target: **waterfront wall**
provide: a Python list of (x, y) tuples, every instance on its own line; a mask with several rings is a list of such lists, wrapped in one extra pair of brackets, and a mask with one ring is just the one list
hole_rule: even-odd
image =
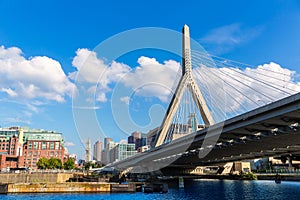
[(139, 185), (141, 188), (141, 183), (133, 183), (125, 184), (97, 182), (68, 182), (64, 183), (18, 183), (0, 184), (0, 194), (17, 193), (75, 193), (73, 192), (80, 193), (109, 193), (130, 192), (136, 192), (136, 189)]
[[(300, 174), (296, 173), (298, 174), (287, 174), (279, 173), (280, 177), (282, 181), (300, 181)], [(277, 175), (278, 174), (273, 173), (265, 174), (260, 173), (262, 174), (255, 174), (257, 175), (257, 179), (260, 180), (275, 180), (275, 179)]]
[(29, 174), (25, 173), (21, 173), (19, 174), (0, 174), (0, 183), (4, 184), (5, 183), (63, 183), (67, 181), (68, 179), (73, 177), (73, 174), (69, 173), (48, 173), (50, 174), (42, 173), (35, 173)]
[(7, 184), (0, 184), (0, 193), (4, 194), (9, 193), (53, 193), (84, 192), (88, 193), (91, 192), (100, 192), (106, 193), (111, 191), (111, 184), (107, 183), (71, 183), (67, 182), (69, 183), (29, 183)]

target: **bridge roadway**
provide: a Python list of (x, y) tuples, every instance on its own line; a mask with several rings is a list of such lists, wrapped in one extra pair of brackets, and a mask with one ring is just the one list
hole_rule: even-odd
[[(110, 164), (110, 166), (118, 169), (123, 170), (129, 167), (154, 169), (161, 167), (177, 167), (182, 168), (205, 165), (210, 165), (224, 163), (234, 161), (252, 159), (257, 158), (292, 154), (295, 155), (300, 154), (300, 93), (296, 94), (256, 109), (214, 125), (208, 128), (203, 129), (175, 140), (167, 144), (164, 144), (148, 151), (120, 161)], [(209, 145), (210, 142), (216, 145)]]

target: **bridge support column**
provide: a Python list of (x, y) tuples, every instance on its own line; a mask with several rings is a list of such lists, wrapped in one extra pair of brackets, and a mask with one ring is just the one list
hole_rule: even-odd
[(184, 179), (181, 175), (179, 178), (179, 188), (184, 188)]
[(289, 170), (293, 170), (292, 163), (292, 157), (290, 156), (287, 157), (288, 161), (288, 168)]

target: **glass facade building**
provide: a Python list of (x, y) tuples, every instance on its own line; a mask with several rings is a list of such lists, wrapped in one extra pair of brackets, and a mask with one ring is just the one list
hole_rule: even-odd
[(129, 157), (136, 155), (135, 144), (118, 144), (112, 149), (112, 153), (111, 155), (113, 159), (111, 160), (115, 161), (118, 161), (123, 160)]

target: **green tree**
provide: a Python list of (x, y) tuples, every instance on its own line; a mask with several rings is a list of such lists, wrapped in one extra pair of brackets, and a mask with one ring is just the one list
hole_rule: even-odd
[(94, 167), (97, 168), (101, 168), (102, 167), (102, 163), (99, 162), (95, 164)]
[(257, 180), (257, 176), (252, 172), (250, 172), (242, 174), (242, 178), (248, 180)]
[(60, 159), (56, 158), (52, 158), (54, 157), (50, 158), (48, 162), (49, 162), (48, 169), (62, 169), (62, 165), (63, 167), (62, 162)]
[(93, 163), (89, 162), (86, 162), (84, 166), (85, 170), (88, 170), (90, 167), (93, 168)]
[(42, 158), (41, 157), (37, 163), (38, 170), (39, 169), (48, 169), (49, 165), (49, 160), (47, 158), (43, 157)]
[(63, 165), (64, 169), (66, 170), (70, 170), (75, 168), (75, 164), (74, 159), (70, 158), (68, 158), (68, 159)]

